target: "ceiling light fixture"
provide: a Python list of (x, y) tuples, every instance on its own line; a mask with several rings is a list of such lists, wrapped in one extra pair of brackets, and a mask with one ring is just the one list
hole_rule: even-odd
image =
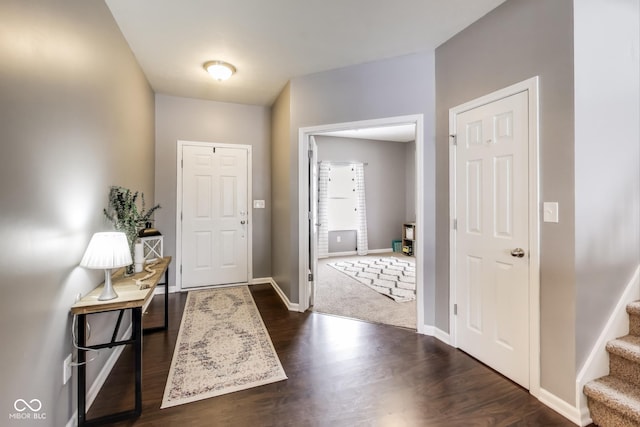
[(232, 76), (236, 71), (236, 68), (231, 64), (223, 61), (215, 60), (204, 63), (203, 67), (212, 77), (218, 81), (226, 80)]

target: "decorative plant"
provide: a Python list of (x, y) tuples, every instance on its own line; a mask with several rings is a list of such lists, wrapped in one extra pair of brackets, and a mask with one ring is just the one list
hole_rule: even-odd
[[(138, 237), (139, 232), (150, 220), (154, 212), (162, 206), (158, 204), (146, 211), (144, 193), (134, 192), (126, 188), (117, 186), (110, 186), (108, 207), (103, 210), (105, 217), (113, 223), (115, 229), (126, 233), (133, 260), (134, 252), (134, 244)], [(139, 211), (137, 203), (139, 195), (142, 203)]]

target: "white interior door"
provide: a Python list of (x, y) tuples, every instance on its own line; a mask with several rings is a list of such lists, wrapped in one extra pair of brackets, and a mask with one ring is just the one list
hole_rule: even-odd
[(248, 149), (222, 147), (213, 145), (183, 146), (182, 157), (182, 229), (181, 238), (182, 288), (189, 288), (205, 286), (248, 282), (248, 154)]
[(456, 318), (456, 340), (458, 347), (524, 387), (529, 389), (529, 321), (529, 195), (528, 150), (529, 146), (528, 95), (527, 91), (457, 114), (455, 124), (457, 143), (455, 159), (455, 213), (457, 220), (457, 230), (455, 234), (455, 273), (457, 314)]
[(310, 135), (309, 140), (309, 206), (309, 229), (310, 233), (309, 244), (309, 257), (311, 280), (309, 280), (309, 307), (314, 306), (316, 295), (316, 285), (318, 278), (318, 233), (319, 229), (318, 214), (318, 172), (317, 145), (314, 137)]

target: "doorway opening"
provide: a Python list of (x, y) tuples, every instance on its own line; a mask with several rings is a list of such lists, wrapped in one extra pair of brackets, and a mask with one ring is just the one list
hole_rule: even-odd
[[(300, 251), (300, 311), (312, 310), (415, 329), (422, 333), (424, 316), (422, 262), (420, 251), (422, 231), (422, 195), (419, 190), (423, 175), (423, 115), (415, 115), (355, 122), (332, 124), (300, 129), (299, 185)], [(359, 164), (364, 177), (367, 201), (360, 207), (366, 209), (367, 228), (359, 233), (356, 226), (348, 226), (348, 214), (331, 221), (323, 212), (320, 193), (327, 193), (327, 189), (318, 189), (326, 170), (332, 168), (336, 180), (340, 180)], [(352, 265), (378, 262), (397, 263), (406, 266), (405, 278), (413, 274), (416, 290), (403, 290), (404, 283), (393, 285), (384, 270), (405, 268), (397, 265), (391, 266)], [(400, 241), (403, 231), (403, 223), (415, 223), (414, 257), (393, 251), (394, 241)], [(338, 190), (330, 206), (339, 212), (344, 209), (344, 203), (353, 203)], [(376, 289), (378, 283), (390, 287), (396, 286), (398, 290)], [(356, 277), (352, 268), (360, 268), (365, 279)], [(355, 174), (353, 192), (357, 191)], [(368, 268), (379, 268), (377, 274)], [(325, 172), (318, 172), (321, 164)], [(368, 294), (372, 298), (362, 301)]]

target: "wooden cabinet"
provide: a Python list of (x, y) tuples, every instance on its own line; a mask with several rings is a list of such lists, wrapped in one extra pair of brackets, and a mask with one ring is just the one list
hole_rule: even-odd
[(402, 227), (402, 251), (405, 255), (412, 256), (414, 255), (414, 247), (416, 236), (416, 227), (415, 223), (411, 222), (412, 223), (404, 223)]

